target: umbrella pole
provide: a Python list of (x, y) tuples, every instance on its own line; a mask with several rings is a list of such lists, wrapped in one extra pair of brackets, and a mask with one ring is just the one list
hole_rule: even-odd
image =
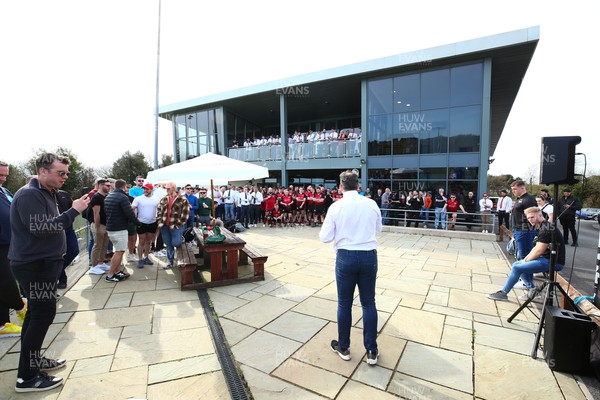
[(213, 183), (213, 179), (211, 178), (210, 182), (211, 196), (211, 200), (212, 204), (211, 207), (211, 212), (212, 218), (214, 221), (215, 217), (215, 197)]

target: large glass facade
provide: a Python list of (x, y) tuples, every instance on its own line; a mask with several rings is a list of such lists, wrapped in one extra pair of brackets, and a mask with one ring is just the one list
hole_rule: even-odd
[(174, 124), (175, 134), (175, 158), (176, 162), (184, 161), (209, 152), (217, 153), (219, 146), (219, 137), (223, 131), (222, 117), (222, 113), (221, 109), (217, 108), (176, 115)]
[(477, 192), (479, 156), (482, 134), (483, 80), (483, 62), (377, 79), (367, 81), (367, 119), (366, 130), (367, 148), (369, 159), (377, 158), (376, 166), (386, 165), (390, 168), (368, 168), (368, 185), (373, 189), (389, 187), (393, 190), (404, 192), (412, 190), (437, 190), (438, 186), (457, 193)]

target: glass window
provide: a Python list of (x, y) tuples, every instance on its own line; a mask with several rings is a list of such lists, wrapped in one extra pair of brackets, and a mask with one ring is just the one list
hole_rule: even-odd
[(175, 120), (176, 132), (176, 138), (178, 139), (187, 137), (186, 136), (186, 120), (185, 115), (177, 115)]
[(425, 129), (419, 131), (420, 141), (420, 154), (446, 153), (448, 149), (448, 117), (448, 109), (444, 109), (442, 110), (434, 110), (423, 112), (423, 119), (427, 124)]
[(423, 181), (420, 181), (420, 186), (424, 192), (431, 192), (432, 196), (433, 196), (438, 193), (438, 189), (441, 188), (446, 188), (447, 182), (444, 180), (427, 180)]
[(392, 127), (392, 115), (383, 115), (381, 116), (375, 116), (369, 117), (368, 124), (368, 154), (373, 156), (382, 155), (391, 155), (391, 141), (393, 128)]
[(452, 180), (459, 179), (478, 179), (478, 167), (450, 167), (448, 170), (448, 179)]
[(368, 82), (368, 88), (367, 101), (368, 109), (367, 111), (368, 115), (386, 114), (391, 113), (393, 109), (392, 105), (393, 99), (392, 78), (387, 79), (373, 80)]
[(448, 107), (450, 103), (450, 76), (449, 69), (436, 70), (438, 71), (426, 72), (421, 74), (421, 110), (439, 108)]
[(460, 201), (462, 204), (463, 199), (468, 196), (468, 192), (472, 190), (476, 197), (478, 186), (478, 181), (462, 181), (458, 180), (456, 181), (449, 181), (449, 193), (453, 193), (458, 195)]
[(481, 106), (476, 106), (456, 107), (450, 109), (450, 152), (478, 152), (480, 148), (481, 126)]
[(378, 169), (370, 168), (372, 169), (368, 169), (368, 179), (379, 180), (385, 180), (389, 181), (390, 180), (390, 176), (391, 170), (389, 169)]
[(483, 88), (483, 64), (479, 63), (475, 64), (451, 68), (451, 106), (457, 106), (478, 104), (482, 104)]
[(394, 78), (393, 102), (394, 112), (404, 113), (413, 110), (420, 110), (420, 105), (419, 74), (414, 74), (410, 75), (407, 75)]
[(411, 154), (418, 154), (418, 138), (420, 130), (427, 129), (428, 123), (423, 121), (425, 117), (424, 113), (416, 112), (412, 112), (408, 113), (394, 114), (395, 125), (394, 123), (393, 152), (394, 155)]
[(395, 168), (391, 170), (391, 172), (393, 179), (412, 179), (416, 180), (419, 169), (415, 168), (407, 167), (402, 167), (398, 168)]
[(445, 181), (447, 174), (447, 168), (445, 167), (440, 167), (436, 168), (422, 168), (420, 173), (419, 175), (420, 179), (444, 179)]

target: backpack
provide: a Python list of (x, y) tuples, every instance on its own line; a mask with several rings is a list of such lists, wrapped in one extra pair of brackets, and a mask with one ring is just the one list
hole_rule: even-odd
[(511, 255), (515, 255), (516, 249), (516, 240), (513, 238), (511, 238), (507, 244), (507, 248), (506, 246), (507, 252)]

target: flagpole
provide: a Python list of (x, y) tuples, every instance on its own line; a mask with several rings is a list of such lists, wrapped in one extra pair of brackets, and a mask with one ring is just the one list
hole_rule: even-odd
[(157, 53), (156, 78), (156, 85), (155, 108), (155, 134), (154, 141), (155, 139), (154, 148), (154, 159), (153, 166), (155, 170), (158, 169), (158, 152), (159, 118), (159, 81), (160, 59), (160, 45), (161, 11), (161, 0), (159, 0), (158, 21), (158, 30)]

